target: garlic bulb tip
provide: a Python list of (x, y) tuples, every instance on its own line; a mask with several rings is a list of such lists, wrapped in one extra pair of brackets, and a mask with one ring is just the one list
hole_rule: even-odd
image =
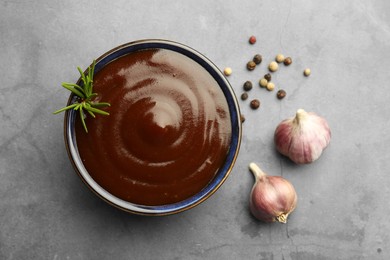
[(250, 170), (253, 174), (256, 180), (256, 181), (260, 179), (264, 176), (266, 175), (256, 164), (252, 162), (252, 163), (249, 164), (249, 168)]

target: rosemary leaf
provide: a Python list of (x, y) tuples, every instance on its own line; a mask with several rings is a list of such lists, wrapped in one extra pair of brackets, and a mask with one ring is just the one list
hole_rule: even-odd
[(84, 109), (80, 109), (80, 116), (82, 123), (83, 126), (86, 132), (87, 134), (88, 132), (88, 130), (85, 122), (83, 110)]
[(81, 92), (73, 87), (69, 86), (65, 84), (62, 84), (62, 86), (72, 92), (78, 96), (82, 98), (86, 98), (85, 97), (84, 93)]
[(91, 102), (91, 106), (96, 108), (100, 108), (104, 107), (111, 106), (111, 104), (107, 102)]
[(90, 74), (91, 82), (93, 82), (94, 70), (95, 70), (96, 60), (93, 60), (92, 66), (90, 70), (89, 69)]
[(73, 104), (66, 107), (60, 109), (54, 112), (53, 113), (53, 114), (57, 114), (66, 110), (74, 108), (79, 104), (75, 103), (77, 104)]
[(96, 118), (95, 114), (89, 110), (86, 111), (94, 118)]
[(73, 109), (76, 110), (76, 111), (81, 108), (82, 105), (80, 103), (76, 103), (77, 106)]
[(76, 84), (65, 82), (62, 83), (62, 84), (67, 86), (72, 87), (78, 90), (83, 93), (84, 97), (88, 96), (86, 95), (83, 88)]
[(85, 107), (86, 110), (99, 114), (104, 115), (109, 115), (109, 113), (105, 111), (92, 107)]
[(84, 86), (85, 86), (87, 82), (86, 79), (84, 72), (82, 71), (80, 67), (77, 67), (78, 70), (80, 74), (82, 80), (84, 84)]
[(82, 89), (84, 88), (82, 88), (78, 85), (73, 83), (65, 82), (63, 82), (62, 85), (65, 85), (73, 87), (78, 87)]

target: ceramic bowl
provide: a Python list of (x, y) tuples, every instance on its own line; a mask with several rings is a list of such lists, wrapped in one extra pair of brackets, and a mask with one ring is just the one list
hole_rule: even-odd
[[(195, 50), (185, 45), (176, 42), (165, 40), (142, 40), (128, 43), (117, 47), (104, 54), (96, 60), (95, 73), (96, 73), (112, 61), (127, 54), (141, 50), (154, 48), (167, 49), (185, 55), (199, 64), (215, 79), (222, 90), (227, 101), (230, 112), (230, 118), (232, 127), (231, 132), (231, 140), (229, 150), (225, 161), (218, 171), (213, 179), (201, 191), (189, 198), (179, 202), (171, 204), (155, 206), (138, 205), (121, 199), (111, 194), (103, 188), (93, 179), (84, 166), (79, 154), (76, 140), (75, 125), (76, 113), (74, 110), (70, 110), (65, 113), (64, 130), (65, 143), (69, 157), (73, 165), (75, 170), (85, 184), (98, 196), (110, 204), (122, 210), (136, 214), (147, 215), (167, 215), (184, 211), (190, 209), (204, 201), (217, 191), (217, 190), (224, 182), (232, 170), (234, 164), (238, 154), (241, 140), (241, 124), (239, 106), (233, 90), (228, 81), (220, 70), (207, 58)], [(71, 95), (69, 99), (68, 104), (72, 103), (76, 97)]]

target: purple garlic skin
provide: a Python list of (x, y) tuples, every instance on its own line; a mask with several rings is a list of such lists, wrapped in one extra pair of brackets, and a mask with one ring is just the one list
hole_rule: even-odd
[(270, 176), (263, 172), (255, 163), (251, 163), (249, 167), (255, 177), (255, 182), (250, 195), (250, 212), (259, 220), (266, 222), (277, 222), (286, 223), (289, 215), (295, 208), (297, 204), (297, 194), (292, 184), (287, 180), (279, 176)]
[(274, 140), (277, 150), (282, 154), (288, 157), (297, 164), (305, 164), (310, 163), (318, 159), (331, 140), (331, 132), (327, 122), (325, 119), (312, 112), (307, 112), (302, 109), (298, 109), (295, 117), (289, 118), (282, 121), (277, 127), (274, 134)]

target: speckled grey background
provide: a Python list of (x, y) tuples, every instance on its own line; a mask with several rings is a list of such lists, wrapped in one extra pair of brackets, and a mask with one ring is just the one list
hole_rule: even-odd
[[(57, 1), (0, 0), (0, 259), (286, 259), (390, 259), (390, 253), (390, 174), (390, 93), (390, 2), (385, 0), (367, 1), (291, 1), (274, 0), (256, 1)], [(189, 211), (174, 216), (153, 218), (130, 215), (111, 207), (90, 192), (74, 172), (65, 152), (62, 130), (63, 117), (51, 114), (67, 101), (68, 93), (60, 87), (61, 81), (77, 81), (76, 66), (86, 67), (96, 57), (119, 44), (143, 38), (165, 38), (186, 44), (206, 55), (222, 69), (226, 66), (232, 67), (234, 73), (228, 78), (237, 94), (241, 94), (243, 82), (248, 79), (255, 82), (266, 72), (266, 64), (279, 52), (292, 57), (294, 63), (289, 67), (283, 67), (273, 77), (277, 87), (287, 90), (287, 97), (281, 101), (275, 99), (275, 93), (257, 87), (250, 92), (250, 98), (259, 98), (262, 103), (260, 110), (252, 111), (246, 102), (240, 101), (242, 112), (246, 117), (240, 154), (228, 180), (209, 200)], [(277, 154), (272, 141), (273, 132), (279, 121), (294, 114), (298, 107), (315, 112), (327, 118), (332, 130), (331, 144), (318, 161), (310, 165), (298, 166)], [(298, 207), (286, 224), (262, 224), (250, 216), (248, 209), (248, 196), (254, 180), (246, 168), (254, 160), (267, 172), (274, 175), (282, 175), (293, 183), (299, 195)], [(244, 68), (246, 63), (256, 52), (264, 56), (264, 63), (251, 73)], [(246, 42), (253, 33), (259, 41), (253, 46)], [(309, 66), (313, 74), (305, 79), (301, 71)]]

